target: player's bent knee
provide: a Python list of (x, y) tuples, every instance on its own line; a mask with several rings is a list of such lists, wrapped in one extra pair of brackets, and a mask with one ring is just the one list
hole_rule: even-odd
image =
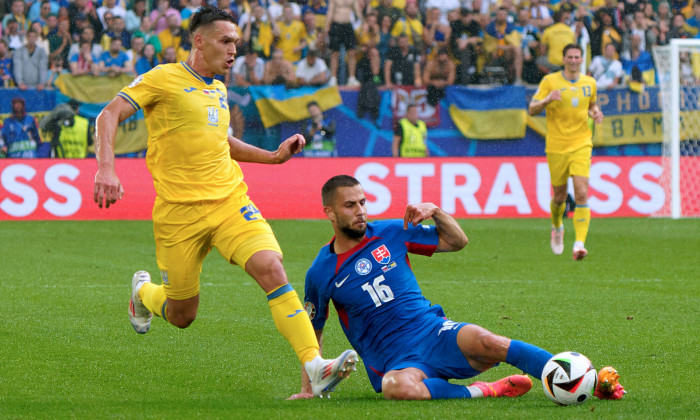
[(411, 380), (405, 375), (396, 374), (398, 375), (386, 374), (382, 381), (382, 391), (386, 399), (391, 400), (423, 400), (430, 399), (430, 394), (427, 390), (424, 385), (415, 382)]
[(173, 325), (179, 328), (183, 329), (189, 327), (196, 318), (196, 314), (191, 314), (179, 313), (173, 314), (169, 313), (168, 316), (169, 316), (168, 321)]
[(416, 393), (415, 386), (404, 382), (391, 385), (385, 388), (383, 386), (382, 390), (386, 399), (391, 400), (415, 400), (422, 399), (418, 393)]
[(167, 315), (167, 321), (176, 327), (184, 329), (190, 326), (196, 318), (198, 306), (197, 304), (192, 304), (191, 302), (177, 301), (170, 300), (166, 309)]

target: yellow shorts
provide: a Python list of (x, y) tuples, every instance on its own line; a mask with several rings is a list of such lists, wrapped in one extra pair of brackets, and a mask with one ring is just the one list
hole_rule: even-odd
[(591, 157), (592, 151), (592, 147), (584, 147), (571, 153), (562, 154), (552, 153), (547, 153), (547, 160), (550, 172), (551, 186), (561, 186), (567, 184), (569, 176), (580, 176), (590, 178)]
[(153, 208), (153, 225), (156, 248), (156, 255), (166, 296), (171, 299), (182, 300), (196, 296), (199, 292), (199, 277), (204, 259), (212, 247), (216, 247), (220, 254), (231, 263), (244, 267), (249, 258), (258, 251), (269, 250), (283, 254), (271, 228), (247, 195), (238, 195), (217, 201), (204, 201), (191, 204), (179, 204), (167, 203), (157, 198)]

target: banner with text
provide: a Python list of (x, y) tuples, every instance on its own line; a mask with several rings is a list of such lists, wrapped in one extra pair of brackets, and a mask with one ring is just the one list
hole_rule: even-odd
[[(354, 158), (321, 159), (295, 158), (283, 165), (241, 164), (249, 187), (249, 194), (267, 219), (324, 219), (320, 199), (321, 186), (329, 178), (338, 174), (354, 175), (362, 184), (367, 196), (367, 209), (371, 218), (402, 218), (407, 204), (429, 201), (435, 203), (457, 218), (548, 217), (551, 187), (548, 166), (544, 158), (434, 158), (407, 160), (387, 158), (372, 159)], [(143, 159), (117, 159), (116, 170), (126, 191), (123, 199), (108, 209), (99, 209), (93, 201), (93, 185), (96, 166), (94, 160), (20, 160), (2, 159), (0, 163), (0, 220), (97, 220), (120, 219), (149, 220), (155, 195), (150, 175)], [(669, 198), (660, 184), (664, 170), (658, 158), (630, 157), (594, 157), (591, 170), (589, 203), (594, 216), (648, 216), (658, 214)], [(683, 202), (686, 214), (700, 215), (697, 201)], [(682, 158), (682, 164), (700, 171), (700, 158)]]

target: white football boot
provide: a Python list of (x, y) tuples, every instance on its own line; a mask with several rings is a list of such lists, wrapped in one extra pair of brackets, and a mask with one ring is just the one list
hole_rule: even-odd
[(588, 254), (588, 252), (585, 248), (583, 242), (578, 241), (574, 243), (573, 250), (573, 260), (581, 260), (585, 258)]
[(314, 396), (317, 396), (330, 398), (330, 394), (341, 381), (349, 376), (351, 372), (356, 370), (356, 364), (358, 360), (357, 353), (353, 350), (346, 350), (337, 358), (333, 360), (325, 360), (320, 355), (305, 364), (305, 368), (311, 383)]
[(552, 252), (556, 255), (562, 255), (564, 248), (564, 240), (563, 242), (564, 234), (564, 227), (563, 225), (559, 228), (552, 228), (551, 235), (551, 241), (550, 243)]
[(145, 334), (149, 330), (152, 318), (152, 314), (143, 304), (138, 295), (138, 292), (142, 285), (147, 282), (152, 282), (149, 273), (145, 271), (137, 271), (132, 278), (132, 295), (129, 304), (129, 320), (135, 331), (140, 334)]

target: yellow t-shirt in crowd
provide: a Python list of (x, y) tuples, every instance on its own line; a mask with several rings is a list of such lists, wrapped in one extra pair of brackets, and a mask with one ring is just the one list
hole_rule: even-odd
[(541, 44), (546, 44), (548, 48), (547, 53), (547, 58), (550, 64), (561, 66), (563, 64), (563, 50), (566, 45), (576, 43), (576, 36), (572, 29), (567, 25), (563, 23), (555, 23), (555, 24), (545, 29), (541, 39)]
[(298, 46), (302, 40), (306, 39), (307, 33), (305, 25), (300, 20), (294, 20), (289, 24), (287, 24), (283, 21), (276, 22), (280, 30), (280, 35), (276, 45), (280, 49), (284, 52), (284, 58), (293, 63), (298, 62), (301, 58), (301, 51), (294, 52), (294, 48)]

